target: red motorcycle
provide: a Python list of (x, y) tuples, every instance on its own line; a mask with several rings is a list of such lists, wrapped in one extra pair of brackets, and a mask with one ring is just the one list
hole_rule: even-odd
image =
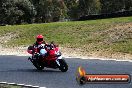
[(39, 70), (43, 70), (44, 68), (44, 67), (57, 69), (58, 67), (60, 71), (61, 70), (62, 72), (66, 72), (68, 70), (68, 66), (65, 60), (61, 58), (63, 57), (60, 55), (62, 55), (60, 51), (59, 52), (59, 48), (58, 46), (54, 46), (51, 42), (51, 44), (45, 46), (42, 44), (41, 43), (41, 48), (39, 48), (40, 52), (38, 53), (33, 51), (33, 46), (29, 46), (28, 49), (28, 53), (33, 55), (31, 56), (33, 57), (29, 57), (28, 60), (30, 60), (35, 67)]

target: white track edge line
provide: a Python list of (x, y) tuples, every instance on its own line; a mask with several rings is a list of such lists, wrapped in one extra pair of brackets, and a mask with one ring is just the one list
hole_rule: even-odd
[(14, 83), (2, 82), (0, 82), (0, 84), (4, 84), (11, 85), (21, 86), (25, 87), (38, 88), (47, 88), (45, 87), (36, 86), (30, 85), (20, 84)]
[(105, 58), (100, 58), (88, 57), (89, 58), (83, 57), (73, 57), (63, 56), (63, 58), (77, 58), (89, 60), (104, 60), (109, 61), (110, 60), (119, 61), (132, 62), (132, 60), (120, 60), (108, 58), (103, 59)]

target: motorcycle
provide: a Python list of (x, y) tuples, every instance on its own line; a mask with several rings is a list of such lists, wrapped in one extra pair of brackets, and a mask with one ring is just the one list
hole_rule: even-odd
[(59, 48), (58, 46), (54, 46), (52, 43), (50, 44), (46, 46), (45, 47), (42, 43), (40, 46), (41, 47), (40, 49), (40, 53), (34, 52), (33, 54), (33, 46), (29, 46), (28, 49), (28, 53), (33, 55), (31, 56), (33, 57), (29, 57), (28, 60), (30, 60), (35, 67), (39, 70), (43, 70), (44, 68), (44, 67), (56, 69), (59, 68), (59, 70), (63, 71), (61, 72), (66, 72), (68, 70), (68, 66), (66, 62), (62, 57), (62, 55), (60, 51), (59, 52)]

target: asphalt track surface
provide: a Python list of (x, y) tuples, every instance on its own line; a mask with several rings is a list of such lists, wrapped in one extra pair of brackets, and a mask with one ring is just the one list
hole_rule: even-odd
[(87, 73), (94, 74), (106, 74), (104, 73), (111, 74), (131, 74), (132, 76), (132, 62), (121, 62), (113, 61), (93, 60), (84, 60), (77, 58), (65, 58), (69, 66), (69, 68), (68, 72), (63, 73), (56, 69), (47, 69), (47, 68), (42, 71), (40, 71), (36, 70), (34, 66), (28, 61), (26, 56), (0, 56), (0, 81), (3, 82), (10, 82), (10, 83), (14, 82), (14, 83), (30, 85), (43, 87), (50, 88), (132, 88), (132, 83), (128, 84), (87, 84), (82, 86), (78, 85), (75, 79), (76, 69), (77, 71), (78, 66), (83, 66), (86, 70)]

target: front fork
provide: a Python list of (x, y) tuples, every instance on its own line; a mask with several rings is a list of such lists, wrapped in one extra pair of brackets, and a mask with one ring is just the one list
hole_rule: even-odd
[(59, 67), (60, 67), (60, 63), (59, 60), (62, 59), (62, 56), (58, 56), (60, 57), (57, 57), (56, 62)]

